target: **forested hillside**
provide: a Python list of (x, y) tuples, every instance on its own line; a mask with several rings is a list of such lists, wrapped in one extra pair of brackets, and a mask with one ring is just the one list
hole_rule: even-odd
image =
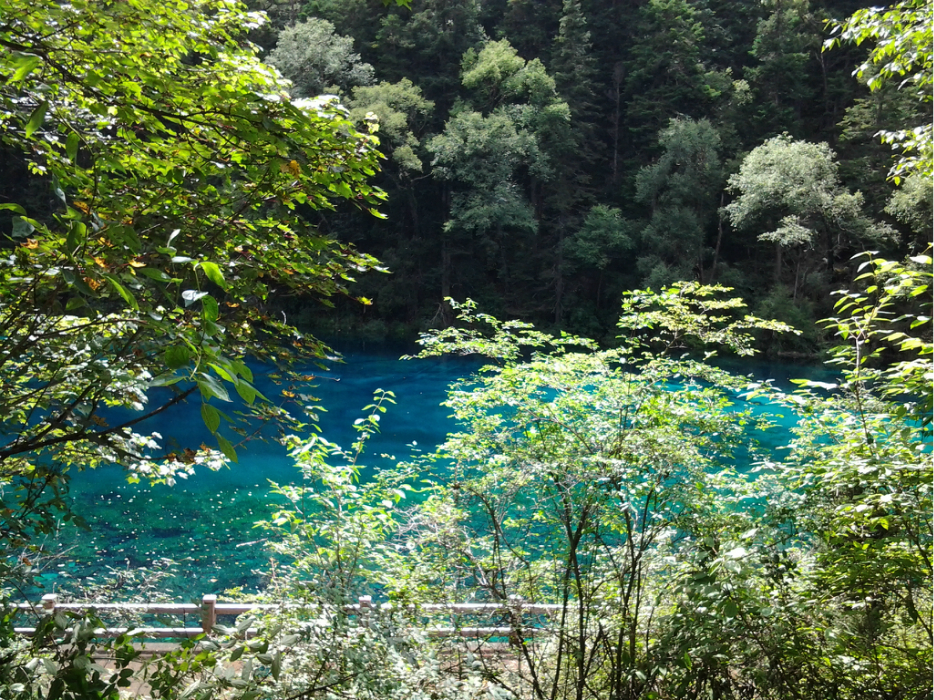
[(289, 308), (333, 329), (412, 336), (415, 330), (451, 322), (444, 297), (473, 298), (487, 311), (601, 337), (611, 332), (621, 291), (687, 280), (731, 286), (760, 314), (792, 322), (806, 334), (771, 349), (813, 352), (819, 343), (813, 322), (831, 312), (829, 293), (854, 277), (850, 256), (867, 248), (893, 255), (922, 251), (930, 235), (931, 189), (908, 182), (896, 193), (886, 178), (893, 151), (877, 135), (929, 123), (931, 104), (892, 83), (871, 94), (867, 86), (877, 68), (853, 76), (868, 50), (847, 43), (825, 52), (831, 18), (842, 19), (867, 2), (672, 0), (415, 0), (409, 9), (366, 0), (253, 1), (269, 13), (273, 24), (254, 36), (268, 52), (265, 57), (293, 81), (296, 95), (336, 92), (360, 124), (370, 111), (379, 117), (381, 148), (387, 158), (377, 182), (389, 195), (384, 221), (346, 210), (320, 215), (322, 226), (379, 258), (393, 274), (364, 276), (357, 289), (375, 302), (370, 309), (344, 304), (325, 320), (304, 301)]

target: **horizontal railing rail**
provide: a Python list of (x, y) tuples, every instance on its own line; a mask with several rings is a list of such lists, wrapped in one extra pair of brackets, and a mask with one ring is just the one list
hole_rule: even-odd
[[(130, 633), (143, 638), (159, 639), (188, 638), (212, 634), (219, 616), (236, 616), (251, 612), (259, 612), (285, 608), (313, 610), (324, 607), (316, 604), (288, 603), (279, 604), (257, 603), (217, 603), (217, 595), (203, 595), (201, 604), (189, 603), (131, 603), (59, 602), (57, 594), (45, 594), (38, 605), (23, 603), (13, 605), (20, 610), (29, 610), (45, 616), (54, 614), (59, 611), (81, 613), (93, 612), (100, 616), (132, 613), (142, 615), (200, 615), (200, 627), (109, 627), (96, 629), (95, 634), (100, 637), (116, 637)], [(403, 609), (413, 614), (449, 613), (456, 616), (490, 616), (500, 613), (549, 617), (558, 613), (563, 605), (531, 603), (514, 598), (505, 603), (441, 603), (397, 605), (391, 603), (373, 604), (371, 596), (360, 596), (356, 604), (343, 606), (343, 611), (350, 615), (390, 614), (395, 610)], [(476, 638), (513, 637), (521, 627), (503, 627), (436, 626), (425, 628), (426, 634), (433, 638), (454, 637)], [(522, 634), (528, 636), (542, 633), (545, 628), (521, 625)], [(36, 627), (15, 627), (15, 632), (24, 635), (35, 635)], [(250, 636), (256, 631), (249, 627), (243, 634)]]

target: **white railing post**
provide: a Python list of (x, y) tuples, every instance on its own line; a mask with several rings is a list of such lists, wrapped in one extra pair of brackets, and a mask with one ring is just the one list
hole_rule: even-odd
[(359, 609), (362, 626), (369, 626), (369, 620), (371, 612), (374, 608), (372, 604), (372, 596), (358, 596)]
[(42, 595), (41, 603), (44, 612), (49, 615), (53, 615), (55, 610), (58, 598), (58, 594), (52, 593)]
[[(515, 645), (522, 644), (525, 636), (543, 631), (534, 626), (528, 627), (524, 615), (546, 616), (550, 618), (561, 610), (561, 604), (532, 604), (518, 596), (510, 596), (507, 600), (494, 603), (429, 603), (421, 605), (408, 604), (404, 607), (419, 617), (431, 617), (431, 613), (450, 613), (452, 627), (426, 627), (429, 638), (455, 636), (475, 638), (506, 637)], [(217, 624), (217, 615), (236, 615), (259, 609), (272, 609), (274, 604), (218, 604), (216, 595), (204, 595), (200, 604), (145, 603), (141, 604), (59, 602), (59, 594), (44, 594), (39, 605), (28, 603), (15, 604), (16, 608), (51, 615), (61, 612), (85, 612), (93, 608), (102, 616), (138, 609), (143, 615), (161, 614), (186, 615), (202, 614), (200, 627), (153, 627), (137, 628), (146, 637), (171, 638), (210, 635)], [(341, 607), (345, 613), (355, 617), (361, 627), (368, 627), (381, 621), (392, 624), (394, 607), (392, 603), (374, 604), (371, 596), (359, 596), (356, 603)], [(505, 613), (510, 627), (460, 627), (460, 616), (481, 616)], [(124, 628), (107, 628), (98, 631), (99, 635), (111, 637), (127, 632)], [(36, 629), (23, 627), (14, 629), (19, 634), (34, 634)], [(321, 606), (311, 605), (313, 609), (321, 610)]]
[(202, 596), (202, 632), (208, 636), (216, 625), (217, 619), (216, 608), (217, 596), (208, 594)]

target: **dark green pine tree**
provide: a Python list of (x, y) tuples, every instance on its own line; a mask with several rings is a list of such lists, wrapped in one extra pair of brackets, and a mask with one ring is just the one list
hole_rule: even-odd
[(468, 49), (478, 47), (485, 37), (480, 21), (480, 5), (478, 0), (414, 0), (410, 9), (393, 7), (382, 20), (376, 39), (376, 49), (380, 56), (378, 77), (393, 82), (408, 78), (422, 90), (424, 97), (436, 103), (439, 120), (447, 114), (459, 93), (461, 58)]
[(785, 132), (803, 139), (808, 132), (805, 117), (808, 107), (820, 100), (819, 81), (810, 73), (819, 69), (822, 37), (820, 23), (810, 9), (808, 0), (767, 0), (766, 5), (771, 11), (768, 17), (759, 22), (751, 53), (758, 62), (745, 73), (756, 95), (754, 115), (752, 115), (753, 127), (760, 138)]
[[(356, 49), (364, 60), (374, 65), (381, 60), (381, 55), (374, 50), (376, 37), (382, 17), (388, 12), (388, 8), (378, 0), (307, 0), (300, 14), (302, 19), (316, 17), (330, 21), (339, 34), (353, 37)], [(263, 0), (250, 0), (254, 2)]]
[(710, 116), (718, 98), (730, 91), (733, 82), (729, 72), (708, 67), (707, 60), (710, 54), (701, 9), (686, 0), (650, 0), (639, 12), (636, 35), (625, 66), (625, 83), (626, 119), (631, 140), (631, 153), (642, 154), (641, 161), (646, 162), (646, 149), (654, 147), (656, 134), (667, 125), (671, 117), (688, 116), (696, 119)]
[(579, 0), (563, 0), (563, 12), (559, 25), (558, 34), (554, 41), (551, 60), (549, 62), (559, 96), (567, 102), (571, 110), (572, 118), (581, 125), (580, 129), (591, 129), (595, 120), (597, 95), (596, 78), (597, 71), (596, 60), (592, 53), (591, 34)]
[(535, 209), (541, 213), (541, 234), (547, 244), (540, 249), (544, 255), (542, 279), (549, 281), (554, 300), (554, 322), (559, 326), (563, 325), (567, 289), (564, 253), (566, 239), (579, 228), (584, 208), (593, 202), (592, 174), (601, 161), (600, 154), (606, 150), (599, 141), (597, 123), (599, 116), (597, 108), (596, 61), (592, 54), (588, 24), (579, 0), (564, 0), (558, 34), (554, 41), (551, 64), (558, 94), (570, 107), (571, 122), (556, 123), (553, 131), (543, 135), (543, 148), (554, 165), (554, 176), (535, 194), (540, 198)]
[(495, 38), (506, 38), (519, 54), (527, 59), (546, 57), (550, 52), (553, 39), (558, 30), (559, 21), (562, 15), (562, 0), (508, 0), (502, 19), (495, 30)]
[(720, 134), (708, 120), (672, 119), (668, 127), (659, 133), (659, 144), (665, 149), (662, 155), (654, 164), (641, 168), (636, 178), (637, 198), (652, 212), (642, 232), (638, 264), (645, 286), (655, 288), (680, 280), (694, 280), (710, 284), (716, 271), (719, 241), (713, 251), (708, 244), (717, 228), (719, 199), (725, 183), (720, 157)]

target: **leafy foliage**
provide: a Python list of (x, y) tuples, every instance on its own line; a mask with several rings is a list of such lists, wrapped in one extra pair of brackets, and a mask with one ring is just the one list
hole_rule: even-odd
[[(913, 129), (929, 117), (930, 103), (893, 83), (885, 93), (866, 94), (863, 83), (877, 69), (873, 63), (860, 81), (850, 75), (864, 61), (867, 49), (842, 40), (839, 51), (819, 50), (830, 35), (821, 18), (839, 16), (854, 9), (838, 0), (787, 0), (735, 3), (721, 1), (635, 3), (503, 0), (419, 0), (408, 9), (330, 0), (250, 0), (283, 18), (312, 18), (332, 23), (339, 34), (353, 37), (356, 52), (388, 86), (410, 81), (435, 108), (417, 118), (406, 112), (414, 142), (390, 136), (385, 146), (393, 161), (380, 183), (392, 195), (385, 224), (350, 212), (324, 217), (328, 225), (383, 259), (397, 274), (363, 280), (363, 292), (376, 302), (369, 310), (342, 304), (341, 326), (360, 324), (360, 330), (408, 337), (433, 324), (452, 322), (445, 296), (472, 296), (492, 311), (602, 338), (612, 334), (616, 299), (623, 290), (680, 281), (721, 282), (739, 289), (754, 306), (780, 308), (788, 319), (815, 319), (831, 312), (829, 292), (850, 279), (843, 261), (868, 245), (893, 258), (903, 254), (909, 224), (898, 223), (900, 238), (846, 240), (839, 252), (799, 247), (783, 250), (782, 274), (769, 273), (776, 246), (752, 245), (714, 212), (732, 199), (723, 182), (751, 150), (784, 131), (799, 141), (831, 144), (839, 155), (840, 185), (863, 193), (866, 219), (891, 222), (884, 211), (892, 190), (884, 175), (890, 155), (873, 134)], [(503, 185), (505, 221), (530, 211), (536, 227), (506, 226), (503, 233), (449, 236), (440, 232), (453, 219), (452, 204), (463, 185), (431, 172), (433, 155), (427, 145), (465, 110), (488, 116), (507, 106), (512, 117), (555, 117), (521, 126), (532, 132), (550, 167), (547, 177), (531, 172), (527, 158)], [(644, 173), (662, 160), (667, 147), (658, 137), (672, 122), (707, 124), (716, 140), (721, 176), (698, 182), (696, 199), (687, 205), (649, 201), (637, 196)], [(622, 218), (652, 230), (635, 244), (634, 254), (606, 267), (583, 265), (567, 249), (595, 205), (618, 210)], [(828, 338), (816, 331), (792, 348), (815, 357)], [(478, 173), (492, 167), (482, 150), (473, 149), (461, 159)], [(545, 103), (552, 99), (548, 77), (554, 80), (555, 110), (543, 110), (531, 93), (534, 83)], [(301, 315), (327, 325), (338, 323), (305, 307)], [(354, 120), (367, 124), (365, 103), (354, 109)], [(788, 239), (803, 240), (806, 232), (789, 224)], [(929, 236), (926, 229), (914, 234), (918, 253)], [(772, 354), (792, 349), (777, 342), (767, 348)], [(781, 228), (777, 220), (754, 235)], [(568, 105), (562, 119), (556, 107)], [(382, 110), (385, 119), (398, 108)]]
[(832, 267), (842, 254), (861, 244), (881, 241), (894, 235), (894, 231), (885, 224), (875, 222), (863, 214), (861, 192), (850, 193), (839, 181), (834, 155), (828, 145), (796, 141), (785, 135), (772, 138), (756, 148), (744, 159), (740, 171), (729, 178), (730, 189), (739, 196), (725, 208), (734, 227), (768, 229), (757, 236), (758, 240), (772, 243), (775, 251), (774, 277), (777, 283), (783, 280), (785, 250), (792, 254), (795, 296), (808, 273), (820, 269), (815, 256), (823, 255), (823, 265)]
[(596, 204), (587, 214), (578, 232), (564, 242), (568, 257), (579, 264), (603, 270), (616, 258), (633, 247), (632, 232), (633, 224), (623, 219), (619, 209)]
[[(478, 243), (488, 264), (476, 270), (479, 277), (487, 268), (497, 270), (503, 285), (502, 297), (511, 298), (515, 269), (523, 263), (518, 252), (529, 247), (530, 235), (538, 231), (538, 215), (524, 194), (525, 176), (533, 181), (546, 181), (553, 176), (551, 161), (543, 146), (547, 136), (569, 120), (568, 105), (557, 98), (554, 81), (539, 60), (525, 62), (507, 41), (486, 43), (480, 52), (469, 51), (464, 54), (462, 80), (476, 97), (477, 110), (463, 109), (452, 115), (445, 125), (444, 132), (428, 141), (428, 148), (434, 155), (433, 176), (447, 185), (450, 209), (444, 224), (443, 248), (442, 291), (450, 295), (455, 271), (451, 262), (456, 258), (466, 259)], [(458, 274), (463, 283), (471, 283), (470, 275)]]
[(636, 197), (651, 209), (651, 217), (642, 233), (640, 267), (650, 272), (648, 281), (655, 286), (680, 279), (705, 278), (705, 261), (708, 251), (707, 238), (717, 220), (717, 193), (722, 189), (724, 177), (719, 155), (720, 136), (709, 120), (672, 119), (668, 127), (659, 133), (659, 144), (665, 151), (657, 162), (641, 169), (636, 179)]
[[(866, 79), (871, 90), (878, 91), (886, 84), (897, 83), (899, 89), (909, 87), (920, 102), (931, 102), (932, 72), (932, 19), (926, 5), (919, 0), (906, 0), (887, 9), (873, 8), (860, 9), (842, 23), (832, 23), (832, 36), (824, 43), (827, 49), (837, 46), (842, 42), (852, 42), (859, 45), (866, 41), (875, 42), (868, 59), (856, 69), (856, 75)], [(910, 129), (881, 132), (882, 140), (903, 151), (889, 174), (898, 183), (902, 177), (914, 172), (928, 179), (932, 177), (932, 129), (930, 122)]]
[[(743, 314), (741, 301), (720, 298), (725, 290), (684, 283), (660, 295), (639, 291), (625, 297), (620, 327), (625, 331), (621, 348), (601, 351), (593, 341), (573, 336), (553, 337), (519, 322), (502, 322), (474, 311), (474, 304), (454, 305), (465, 328), (444, 329), (422, 339), (423, 354), (478, 352), (497, 361), (449, 395), (448, 403), (463, 426), (437, 452), (447, 466), (448, 480), (416, 513), (406, 531), (409, 549), (426, 563), (416, 567), (403, 565), (384, 574), (404, 596), (433, 594), (434, 599), (547, 602), (561, 604), (545, 643), (517, 643), (521, 669), (486, 668), (494, 681), (518, 697), (551, 697), (556, 686), (560, 697), (642, 697), (663, 680), (655, 659), (664, 650), (656, 644), (664, 618), (651, 612), (673, 583), (665, 573), (681, 532), (698, 532), (723, 495), (732, 489), (730, 471), (722, 471), (753, 414), (733, 406), (732, 396), (746, 382), (701, 362), (673, 358), (685, 343), (719, 342), (734, 350), (751, 353), (749, 329), (785, 327)], [(509, 618), (517, 640), (525, 635), (520, 618)]]
[(326, 20), (312, 18), (283, 30), (279, 35), (277, 44), (267, 59), (293, 82), (295, 97), (312, 97), (324, 93), (337, 93), (358, 85), (370, 85), (374, 80), (373, 66), (361, 61), (360, 56), (353, 51), (353, 39), (335, 33), (334, 25)]
[[(33, 213), (12, 202), (1, 206), (18, 216), (0, 268), (0, 383), (1, 481), (17, 488), (5, 490), (4, 543), (17, 545), (31, 525), (48, 529), (67, 469), (113, 462), (128, 468), (129, 478), (171, 483), (202, 463), (214, 468), (235, 457), (237, 418), (216, 408), (237, 393), (249, 412), (268, 422), (291, 420), (255, 389), (247, 356), (281, 363), (322, 354), (322, 346), (266, 312), (271, 298), (301, 292), (327, 297), (345, 292), (353, 272), (374, 268), (376, 261), (317, 231), (307, 214), (345, 199), (371, 209), (382, 197), (365, 182), (377, 169), (374, 137), (357, 132), (334, 101), (292, 102), (282, 79), (241, 42), (242, 33), (262, 20), (227, 2), (206, 1), (183, 5), (26, 2), (5, 2), (0, 72), (12, 77), (0, 86), (0, 124), (4, 145), (26, 160), (32, 173), (52, 188), (54, 207)], [(194, 445), (166, 455), (157, 436), (135, 431), (144, 418), (200, 392), (205, 423), (216, 436), (218, 449)], [(162, 386), (172, 392), (156, 400), (147, 390)]]
[(432, 102), (423, 98), (420, 89), (406, 78), (393, 85), (382, 81), (379, 85), (355, 87), (347, 103), (351, 111), (350, 116), (357, 123), (374, 114), (378, 121), (378, 128), (383, 136), (382, 145), (398, 169), (400, 176), (412, 176), (423, 171), (424, 165), (418, 154), (421, 144), (415, 132), (421, 131), (422, 124), (435, 106)]

